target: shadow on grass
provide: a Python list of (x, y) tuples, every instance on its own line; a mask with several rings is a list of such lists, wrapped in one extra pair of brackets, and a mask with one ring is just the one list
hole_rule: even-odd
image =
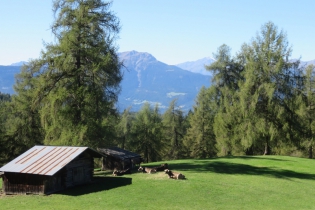
[(292, 161), (290, 160), (279, 159), (275, 158), (267, 157), (257, 156), (259, 157), (255, 156), (224, 156), (226, 157), (215, 158), (218, 159), (249, 159), (264, 160), (279, 161), (283, 162), (284, 161)]
[(132, 178), (126, 177), (94, 177), (94, 181), (92, 183), (88, 184), (81, 185), (70, 188), (56, 193), (54, 194), (59, 194), (72, 196), (76, 196), (103, 191), (121, 187), (132, 184)]
[(172, 170), (185, 171), (202, 172), (200, 173), (209, 172), (221, 174), (225, 174), (248, 175), (255, 175), (286, 179), (293, 179), (291, 178), (304, 179), (315, 180), (315, 174), (303, 173), (295, 171), (289, 170), (285, 170), (280, 168), (268, 167), (261, 167), (244, 164), (236, 163), (225, 162), (220, 159), (220, 161), (215, 161), (215, 159), (209, 160), (199, 160), (191, 161), (188, 163), (173, 163), (168, 167)]

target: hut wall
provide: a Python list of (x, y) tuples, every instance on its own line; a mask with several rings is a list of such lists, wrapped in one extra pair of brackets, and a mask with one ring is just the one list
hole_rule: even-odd
[(2, 176), (3, 181), (3, 185), (2, 187), (4, 194), (44, 194), (44, 183), (47, 178), (46, 176), (30, 174), (13, 173), (5, 172)]
[(79, 157), (75, 159), (68, 164), (60, 171), (56, 174), (48, 179), (45, 184), (45, 194), (50, 194), (54, 192), (58, 191), (78, 185), (90, 182), (94, 179), (93, 178), (94, 162), (92, 157), (86, 156), (79, 156)]
[(53, 176), (49, 176), (47, 180), (45, 182), (45, 186), (44, 193), (47, 194), (48, 194), (65, 189), (63, 174), (64, 174), (64, 170), (62, 170)]
[(142, 161), (141, 157), (132, 158), (122, 159), (117, 158), (110, 156), (108, 156), (103, 158), (102, 166), (102, 170), (112, 170), (116, 169), (118, 170), (122, 170), (129, 169), (127, 168), (133, 169), (138, 166), (140, 166), (140, 164)]
[(89, 157), (85, 157), (81, 158), (78, 158), (69, 163), (65, 168), (64, 177), (64, 183), (66, 188), (81, 184), (90, 182), (93, 180), (93, 176), (94, 164), (93, 158)]
[(123, 164), (123, 163), (120, 159), (110, 156), (106, 156), (108, 157), (103, 157), (102, 171), (103, 170), (114, 170), (114, 169), (118, 170), (122, 170), (124, 169)]

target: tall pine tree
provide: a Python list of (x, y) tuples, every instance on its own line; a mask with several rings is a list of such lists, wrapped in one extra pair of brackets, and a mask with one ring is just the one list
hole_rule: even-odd
[(216, 113), (216, 109), (211, 106), (211, 94), (209, 94), (209, 90), (204, 87), (202, 87), (196, 99), (196, 103), (194, 107), (193, 114), (189, 117), (190, 126), (187, 131), (184, 142), (186, 147), (191, 149), (190, 152), (191, 157), (196, 158), (205, 158), (212, 157), (216, 156), (217, 152), (216, 145), (216, 141), (214, 133), (213, 128), (214, 117)]
[(289, 90), (291, 87), (288, 79), (292, 79), (289, 74), (291, 69), (296, 65), (289, 60), (292, 51), (288, 44), (285, 33), (279, 30), (271, 21), (262, 26), (261, 30), (252, 42), (244, 47), (243, 56), (245, 58), (244, 79), (240, 86), (240, 110), (244, 118), (240, 125), (241, 130), (245, 131), (241, 137), (242, 143), (247, 148), (251, 146), (264, 147), (261, 151), (262, 154), (271, 154), (271, 148), (277, 144), (279, 140), (287, 141), (289, 137), (283, 133), (283, 119), (288, 117), (282, 114), (290, 111), (294, 112), (294, 110), (290, 110), (285, 102), (288, 101), (291, 95)]
[(119, 21), (115, 15), (110, 10), (111, 3), (98, 0), (55, 0), (53, 3), (53, 10), (56, 16), (55, 20), (52, 26), (52, 31), (56, 38), (56, 43), (50, 44), (46, 44), (46, 50), (42, 52), (40, 58), (33, 61), (25, 67), (26, 71), (35, 72), (36, 78), (33, 83), (34, 89), (32, 96), (32, 105), (37, 107), (45, 134), (44, 144), (63, 145), (82, 145), (94, 147), (106, 145), (106, 139), (113, 136), (114, 126), (112, 119), (116, 114), (114, 107), (120, 89), (119, 85), (122, 78), (120, 70), (121, 64), (118, 58), (116, 50), (115, 41), (116, 36), (120, 29)]
[(158, 106), (153, 109), (151, 108), (149, 103), (145, 103), (139, 112), (137, 112), (133, 121), (132, 120), (131, 133), (132, 136), (129, 144), (131, 150), (136, 152), (140, 154), (144, 157), (145, 161), (149, 162), (161, 160), (163, 152), (164, 146), (163, 141), (162, 124), (162, 120), (160, 116)]
[(183, 138), (185, 133), (184, 126), (184, 121), (185, 119), (183, 113), (180, 108), (176, 104), (177, 99), (173, 100), (172, 100), (168, 108), (163, 115), (163, 135), (168, 145), (168, 151), (166, 155), (168, 159), (178, 159), (182, 157), (183, 145)]
[(301, 96), (298, 101), (299, 101), (300, 106), (298, 112), (297, 112), (300, 117), (300, 123), (302, 124), (303, 130), (303, 134), (305, 135), (300, 135), (301, 143), (303, 147), (307, 148), (308, 152), (308, 156), (309, 158), (313, 158), (313, 153), (315, 142), (314, 133), (315, 135), (315, 119), (314, 121), (315, 115), (315, 67), (314, 65), (310, 65), (306, 67), (305, 81), (304, 88), (303, 88)]

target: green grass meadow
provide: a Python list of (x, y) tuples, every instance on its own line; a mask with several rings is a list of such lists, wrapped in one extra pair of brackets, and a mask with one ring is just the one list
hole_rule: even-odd
[[(22, 195), (14, 196), (0, 194), (0, 209), (113, 209), (199, 209), (238, 209), (242, 210), (247, 209), (281, 209), (285, 210), (292, 209), (315, 209), (315, 167), (314, 160), (301, 158), (281, 156), (244, 156), (240, 157), (231, 157), (197, 160), (184, 160), (168, 161), (169, 168), (181, 172), (186, 176), (187, 180), (177, 180), (169, 179), (163, 171), (155, 174), (145, 174), (136, 172), (132, 174), (119, 177), (113, 177), (110, 172), (96, 172), (94, 183), (76, 187), (50, 195)], [(165, 162), (158, 162), (142, 165), (155, 166)]]

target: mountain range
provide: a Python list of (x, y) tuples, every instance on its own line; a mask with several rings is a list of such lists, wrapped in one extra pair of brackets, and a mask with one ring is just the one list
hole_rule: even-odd
[[(117, 108), (122, 111), (130, 106), (132, 111), (139, 111), (145, 102), (147, 102), (154, 106), (158, 104), (161, 112), (165, 111), (173, 99), (177, 99), (177, 106), (181, 107), (182, 110), (186, 112), (192, 109), (196, 98), (202, 86), (209, 87), (211, 82), (212, 74), (205, 69), (205, 65), (208, 65), (215, 61), (213, 58), (207, 57), (194, 61), (190, 61), (174, 65), (169, 65), (158, 60), (152, 55), (145, 52), (129, 51), (118, 53), (119, 57), (124, 64), (121, 70), (123, 74), (123, 79), (121, 82), (121, 92), (118, 98)], [(22, 61), (9, 65), (11, 66), (0, 66), (0, 92), (5, 93), (14, 94), (13, 86), (15, 82), (14, 75), (20, 72), (20, 68), (26, 61)], [(302, 65), (315, 64), (315, 60), (300, 63)]]
[[(126, 52), (122, 52), (118, 54), (124, 65), (121, 70), (123, 74), (123, 79), (121, 82), (121, 92), (118, 98), (117, 108), (122, 111), (130, 106), (132, 111), (139, 111), (145, 102), (147, 102), (154, 106), (158, 104), (161, 112), (165, 111), (173, 99), (177, 99), (177, 104), (183, 111), (187, 111), (192, 108), (196, 97), (199, 91), (202, 86), (210, 87), (211, 75), (202, 69), (204, 65), (202, 59), (208, 64), (210, 62), (214, 62), (208, 59), (210, 58), (201, 59), (195, 62), (187, 62), (176, 65), (169, 65), (157, 60), (153, 55), (143, 52), (130, 51)], [(20, 67), (26, 62), (22, 61), (8, 66), (0, 66), (0, 92), (5, 93), (14, 94), (13, 86), (15, 82), (14, 75), (20, 72)]]
[(159, 61), (155, 57), (148, 53), (144, 53), (133, 51), (119, 53), (119, 57), (123, 62), (125, 67), (122, 69), (124, 76), (121, 84), (122, 90), (118, 100), (118, 107), (120, 110), (132, 106), (132, 109), (139, 110), (144, 103), (147, 102), (153, 105), (158, 104), (161, 111), (165, 110), (173, 99), (177, 98), (177, 105), (181, 107), (183, 111), (187, 111), (192, 108), (195, 99), (199, 91), (202, 86), (210, 86), (211, 76), (198, 73), (182, 69), (175, 65), (169, 65)]

